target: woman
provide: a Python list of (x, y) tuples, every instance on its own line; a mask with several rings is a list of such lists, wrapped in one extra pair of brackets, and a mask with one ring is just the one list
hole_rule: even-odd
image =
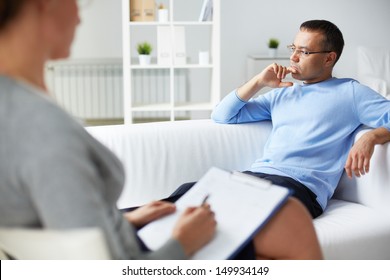
[(104, 231), (113, 259), (180, 259), (187, 258), (211, 239), (215, 231), (216, 222), (209, 206), (187, 209), (177, 224), (170, 241), (162, 248), (155, 252), (148, 252), (136, 237), (136, 228), (150, 221), (175, 211), (174, 205), (166, 202), (154, 202), (124, 216), (117, 210), (115, 205), (124, 183), (124, 171), (118, 159), (104, 147), (96, 141), (76, 122), (53, 103), (44, 83), (44, 65), (48, 59), (60, 59), (68, 57), (76, 27), (80, 22), (76, 0), (0, 0), (0, 125), (1, 129), (0, 178), (0, 226), (15, 227), (41, 227), (55, 229), (62, 229), (88, 227), (99, 227)]
[[(136, 228), (175, 211), (174, 205), (167, 202), (154, 202), (124, 215), (115, 207), (124, 183), (124, 174), (122, 166), (116, 157), (87, 133), (82, 127), (52, 102), (44, 81), (44, 66), (47, 60), (59, 59), (68, 57), (75, 30), (79, 20), (76, 0), (0, 0), (0, 198), (0, 226), (63, 229), (87, 227), (99, 227), (104, 231), (113, 259), (183, 259), (189, 257), (208, 242), (215, 234), (216, 222), (209, 205), (187, 209), (174, 228), (171, 239), (159, 250), (150, 252), (137, 237)], [(247, 249), (250, 258), (317, 259), (322, 257), (310, 216), (304, 207), (292, 198), (286, 204), (254, 239)], [(302, 217), (298, 220), (291, 217)]]

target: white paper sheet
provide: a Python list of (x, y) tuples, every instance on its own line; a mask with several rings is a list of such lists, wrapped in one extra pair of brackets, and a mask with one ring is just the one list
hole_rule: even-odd
[(196, 206), (201, 204), (206, 195), (209, 195), (208, 202), (215, 213), (215, 217), (217, 221), (217, 231), (213, 239), (193, 256), (193, 259), (228, 259), (235, 255), (239, 249), (249, 241), (253, 236), (266, 222), (288, 197), (289, 193), (288, 189), (273, 185), (267, 181), (262, 180), (252, 176), (240, 173), (238, 174), (232, 173), (216, 168), (211, 168), (199, 182), (176, 202), (177, 210), (174, 214), (168, 216), (151, 223), (141, 229), (138, 233), (140, 237), (151, 250), (155, 250), (159, 248), (170, 238), (174, 225), (181, 214), (187, 207)]

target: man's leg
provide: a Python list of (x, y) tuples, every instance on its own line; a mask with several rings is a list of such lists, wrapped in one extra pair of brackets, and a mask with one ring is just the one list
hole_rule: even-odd
[(175, 202), (188, 191), (197, 183), (195, 182), (188, 182), (190, 183), (185, 183), (183, 184), (179, 187), (168, 197), (164, 199), (161, 200), (165, 201), (172, 202), (174, 203)]
[(262, 259), (321, 259), (323, 258), (321, 250), (314, 228), (311, 215), (301, 202), (294, 198), (289, 198), (286, 204), (282, 207), (262, 230), (255, 236), (253, 241), (255, 247), (256, 257)]
[[(320, 246), (317, 239), (313, 224), (312, 217), (307, 209), (297, 198), (290, 197), (287, 202), (275, 215), (261, 231), (254, 237), (253, 241), (256, 257), (262, 259), (321, 259), (323, 258)], [(181, 185), (167, 200), (170, 201), (175, 201), (191, 188), (196, 182)], [(239, 259), (253, 259), (249, 249), (248, 254), (240, 255)]]

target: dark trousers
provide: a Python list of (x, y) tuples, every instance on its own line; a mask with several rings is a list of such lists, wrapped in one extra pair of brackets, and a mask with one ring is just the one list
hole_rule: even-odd
[[(298, 199), (309, 211), (313, 218), (320, 216), (323, 212), (322, 208), (318, 203), (316, 199), (317, 196), (309, 189), (305, 186), (299, 182), (291, 178), (282, 176), (265, 174), (263, 173), (254, 173), (249, 171), (245, 171), (244, 173), (264, 179), (271, 181), (275, 185), (287, 188), (292, 191), (292, 196)], [(164, 199), (166, 201), (174, 202), (178, 199), (190, 189), (197, 182), (190, 182), (182, 185), (171, 194), (168, 198)]]

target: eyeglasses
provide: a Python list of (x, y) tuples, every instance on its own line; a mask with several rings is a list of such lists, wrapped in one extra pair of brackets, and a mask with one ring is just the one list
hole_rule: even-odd
[(293, 45), (288, 45), (287, 48), (290, 51), (291, 55), (295, 54), (296, 52), (299, 57), (307, 57), (312, 54), (327, 53), (333, 52), (331, 51), (306, 51), (298, 49)]

